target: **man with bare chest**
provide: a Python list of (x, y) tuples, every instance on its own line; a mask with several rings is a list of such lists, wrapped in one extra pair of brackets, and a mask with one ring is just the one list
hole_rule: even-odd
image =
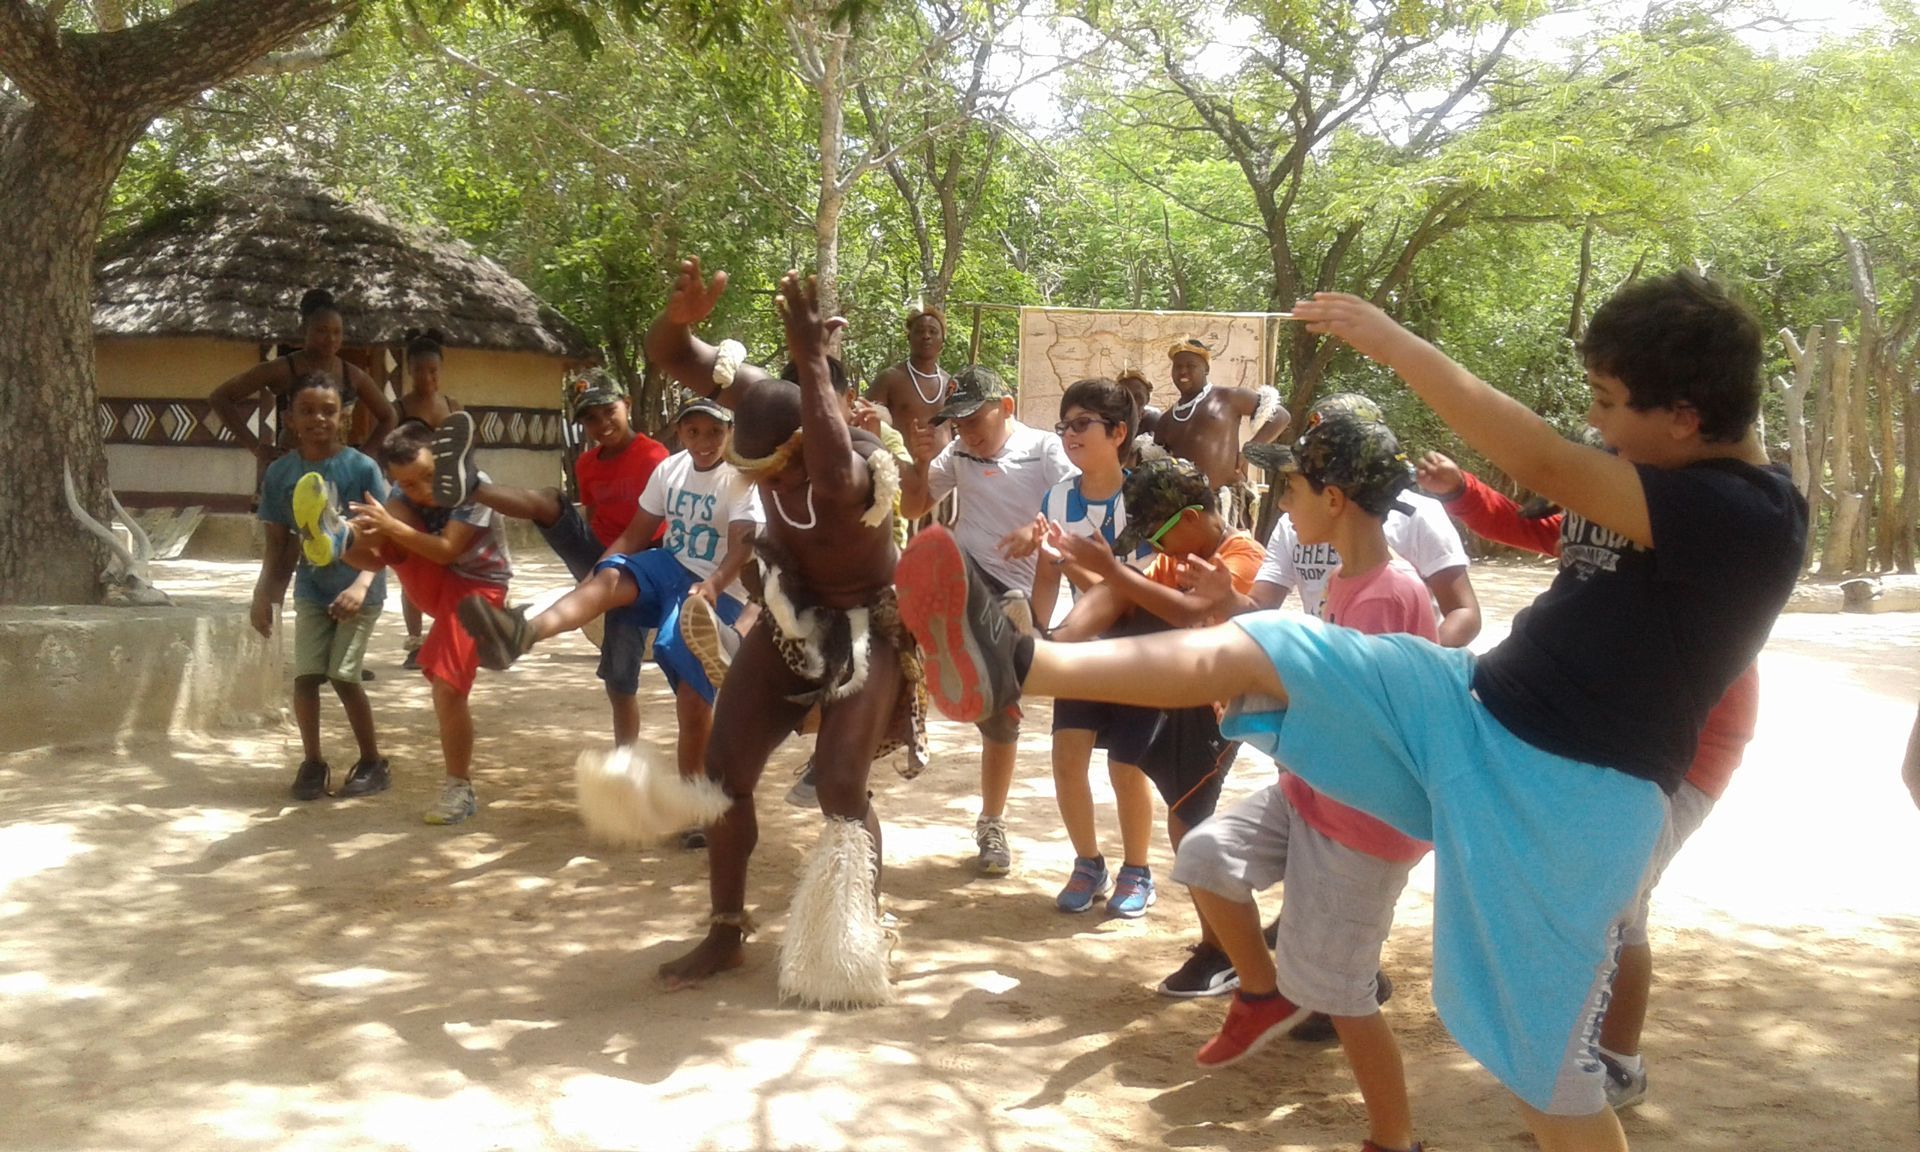
[(914, 425), (934, 428), (937, 450), (951, 438), (951, 429), (930, 423), (945, 403), (951, 390), (951, 377), (938, 365), (946, 334), (944, 316), (936, 307), (915, 307), (907, 312), (906, 327), (909, 343), (909, 355), (907, 359), (882, 371), (868, 389), (868, 399), (886, 408), (888, 422), (906, 436)]
[(1208, 379), (1212, 351), (1200, 340), (1186, 337), (1169, 347), (1172, 379), (1180, 400), (1150, 420), (1142, 419), (1141, 429), (1172, 456), (1190, 461), (1198, 467), (1215, 490), (1233, 491), (1242, 478), (1240, 432), (1241, 420), (1251, 418), (1254, 428), (1250, 443), (1270, 443), (1288, 426), (1289, 416), (1281, 404), (1277, 391), (1264, 386), (1257, 389), (1213, 385)]

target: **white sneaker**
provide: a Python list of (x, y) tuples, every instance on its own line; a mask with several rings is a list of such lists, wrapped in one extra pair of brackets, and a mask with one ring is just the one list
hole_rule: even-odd
[(469, 780), (447, 777), (437, 804), (423, 815), (424, 823), (431, 825), (451, 825), (463, 822), (475, 814), (477, 805), (476, 795)]

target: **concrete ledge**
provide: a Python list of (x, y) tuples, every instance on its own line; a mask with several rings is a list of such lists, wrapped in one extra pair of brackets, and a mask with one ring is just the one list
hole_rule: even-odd
[(49, 745), (109, 742), (131, 737), (206, 732), (279, 721), (287, 696), (282, 636), (292, 623), (290, 613), (271, 640), (251, 630), (246, 605), (204, 603), (168, 608), (61, 607), (0, 610), (0, 682), (6, 685), (4, 703), (0, 705), (0, 751)]

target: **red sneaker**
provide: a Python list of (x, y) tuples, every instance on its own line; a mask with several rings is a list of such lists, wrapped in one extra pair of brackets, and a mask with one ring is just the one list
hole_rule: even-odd
[(1219, 1033), (1196, 1054), (1195, 1061), (1200, 1067), (1212, 1069), (1229, 1066), (1252, 1054), (1272, 1040), (1285, 1034), (1309, 1016), (1310, 1012), (1278, 994), (1269, 999), (1248, 1000), (1241, 991), (1235, 991)]

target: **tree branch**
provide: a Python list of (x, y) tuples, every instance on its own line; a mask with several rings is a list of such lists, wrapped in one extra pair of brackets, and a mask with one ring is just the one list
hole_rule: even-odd
[(352, 11), (355, 0), (198, 0), (181, 6), (163, 18), (130, 26), (124, 31), (66, 37), (71, 63), (85, 77), (84, 86), (90, 97), (135, 118), (145, 119), (238, 77), (263, 56)]

